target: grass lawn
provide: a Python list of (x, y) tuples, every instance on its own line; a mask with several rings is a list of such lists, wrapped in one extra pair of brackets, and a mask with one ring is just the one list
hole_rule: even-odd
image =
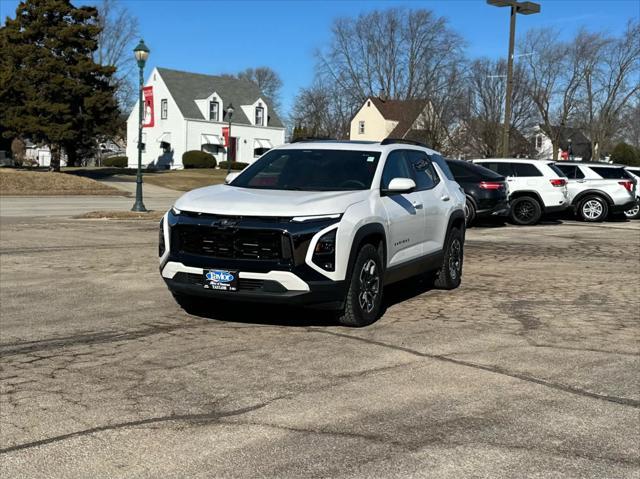
[(155, 185), (180, 191), (187, 191), (201, 187), (224, 183), (224, 180), (227, 175), (227, 171), (220, 169), (186, 169), (184, 170), (178, 170), (151, 172), (145, 171), (143, 177), (143, 182)]
[(69, 174), (49, 172), (45, 170), (20, 170), (9, 168), (0, 168), (0, 195), (10, 196), (38, 196), (81, 195), (127, 195), (123, 191), (110, 187), (92, 179)]

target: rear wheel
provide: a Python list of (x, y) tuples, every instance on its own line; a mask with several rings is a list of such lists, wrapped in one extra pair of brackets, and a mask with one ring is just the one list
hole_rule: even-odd
[(338, 320), (343, 326), (360, 327), (373, 323), (378, 317), (382, 302), (383, 282), (383, 274), (382, 261), (377, 248), (370, 244), (361, 247), (355, 262), (345, 302), (345, 308)]
[(636, 219), (640, 218), (640, 203), (633, 208), (624, 212), (625, 217), (628, 219)]
[(457, 228), (452, 228), (449, 235), (445, 249), (443, 262), (441, 267), (437, 274), (434, 284), (437, 288), (450, 290), (456, 288), (460, 285), (461, 281), (464, 254), (463, 243), (464, 239), (461, 230)]
[(590, 222), (597, 222), (602, 221), (608, 216), (608, 206), (606, 200), (597, 196), (588, 196), (580, 201), (577, 212), (579, 216), (583, 221)]
[(472, 201), (468, 198), (467, 197), (464, 209), (465, 218), (465, 222), (467, 227), (471, 225), (475, 219), (476, 215), (476, 210), (474, 205)]
[(523, 196), (515, 199), (511, 202), (510, 217), (513, 223), (520, 225), (534, 225), (540, 220), (542, 213), (542, 208), (539, 202), (535, 198), (527, 196)]

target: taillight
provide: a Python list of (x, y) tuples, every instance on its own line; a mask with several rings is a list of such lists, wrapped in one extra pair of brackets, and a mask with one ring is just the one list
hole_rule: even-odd
[(566, 185), (567, 183), (568, 182), (564, 179), (551, 179), (550, 181), (553, 187), (561, 187)]
[(478, 184), (481, 189), (492, 190), (499, 190), (504, 188), (504, 183), (502, 182), (496, 182), (482, 181)]
[(627, 191), (631, 192), (633, 189), (634, 184), (633, 181), (627, 180), (623, 181), (619, 181), (618, 183), (623, 186), (624, 186)]

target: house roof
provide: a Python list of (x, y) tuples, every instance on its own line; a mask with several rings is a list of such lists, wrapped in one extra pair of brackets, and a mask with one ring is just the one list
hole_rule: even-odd
[(369, 98), (386, 120), (399, 121), (394, 129), (389, 135), (389, 137), (398, 138), (404, 138), (411, 128), (420, 114), (423, 112), (427, 105), (427, 99), (403, 100), (384, 100), (378, 97), (371, 97)]
[[(218, 76), (193, 73), (162, 68), (156, 68), (159, 73), (184, 117), (194, 119), (205, 119), (195, 102), (196, 100), (208, 98), (212, 93), (217, 92), (227, 105), (232, 102), (235, 106), (233, 117), (233, 123), (252, 125), (240, 106), (252, 104), (259, 98), (265, 98), (257, 86), (249, 80), (236, 78), (229, 75), (223, 76)], [(268, 112), (267, 126), (274, 127), (283, 127), (283, 123), (271, 105), (269, 105)]]
[[(591, 151), (591, 144), (589, 138), (580, 130), (581, 129), (563, 126), (551, 126), (554, 135), (559, 131), (559, 146), (563, 151), (567, 151), (569, 147), (569, 139), (571, 139), (572, 150), (572, 154), (586, 159), (591, 159), (592, 152)], [(540, 125), (540, 129), (544, 134), (543, 125)]]

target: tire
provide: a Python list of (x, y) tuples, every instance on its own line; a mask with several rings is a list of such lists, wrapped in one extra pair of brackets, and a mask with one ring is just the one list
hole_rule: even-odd
[(580, 219), (586, 222), (599, 222), (605, 220), (608, 214), (608, 205), (606, 200), (598, 196), (588, 196), (580, 201), (577, 209), (577, 213)]
[(376, 247), (370, 244), (366, 244), (359, 250), (352, 272), (343, 312), (338, 318), (340, 324), (351, 327), (360, 327), (368, 325), (377, 320), (381, 308), (383, 289), (383, 273), (382, 260), (379, 252)]
[(631, 209), (624, 212), (625, 217), (628, 219), (636, 219), (640, 218), (640, 203), (637, 203), (635, 207)]
[(467, 197), (464, 209), (465, 219), (466, 226), (469, 227), (474, 221), (476, 217), (476, 210), (474, 205), (472, 201), (468, 198)]
[(511, 220), (514, 224), (526, 226), (537, 224), (542, 216), (542, 208), (538, 200), (533, 197), (527, 196), (523, 196), (515, 199), (511, 202), (511, 206), (509, 216)]
[(452, 228), (448, 236), (444, 254), (442, 266), (438, 271), (434, 282), (434, 286), (440, 289), (451, 290), (457, 288), (461, 283), (464, 255), (464, 240), (462, 232), (457, 228)]

